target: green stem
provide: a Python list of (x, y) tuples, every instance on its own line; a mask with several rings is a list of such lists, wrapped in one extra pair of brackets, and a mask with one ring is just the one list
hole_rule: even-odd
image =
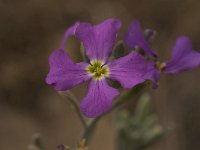
[(70, 101), (74, 108), (78, 117), (79, 117), (81, 123), (85, 130), (87, 127), (87, 125), (83, 116), (80, 111), (79, 103), (77, 98), (75, 96), (71, 91), (67, 91), (66, 93), (62, 92), (60, 92), (60, 94), (68, 98), (69, 102)]
[(81, 138), (81, 139), (85, 139), (86, 140), (86, 144), (88, 145), (92, 137), (95, 130), (97, 124), (101, 117), (96, 118), (94, 119), (89, 121), (86, 128), (85, 129)]

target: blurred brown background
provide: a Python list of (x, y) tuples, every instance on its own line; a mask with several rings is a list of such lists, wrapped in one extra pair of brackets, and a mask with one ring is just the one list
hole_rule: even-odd
[[(38, 132), (42, 134), (47, 150), (55, 150), (57, 145), (63, 143), (67, 144), (71, 146), (77, 142), (81, 129), (80, 123), (68, 101), (63, 99), (50, 87), (45, 84), (44, 80), (48, 70), (48, 57), (53, 50), (57, 48), (66, 28), (78, 20), (94, 23), (98, 23), (110, 17), (115, 17), (121, 19), (123, 23), (123, 27), (119, 34), (121, 38), (129, 23), (134, 19), (139, 19), (144, 27), (156, 29), (158, 33), (153, 44), (154, 49), (158, 50), (161, 60), (166, 60), (169, 56), (173, 42), (178, 35), (187, 35), (192, 39), (194, 48), (200, 50), (200, 0), (102, 0), (101, 1), (95, 0), (0, 0), (0, 149), (5, 150), (27, 150), (27, 146), (30, 142), (33, 134)], [(159, 90), (151, 91), (154, 110), (162, 124), (165, 126), (173, 125), (175, 128), (168, 137), (157, 144), (151, 149), (156, 150), (200, 150), (200, 85), (200, 68), (196, 70), (180, 74), (175, 76), (163, 75), (160, 82)], [(110, 116), (106, 116), (100, 123), (91, 146), (91, 150), (114, 150), (114, 132), (115, 128)], [(70, 40), (69, 50), (71, 55), (76, 61), (80, 60), (79, 48), (78, 43)], [(85, 93), (85, 85), (73, 89), (80, 99)]]

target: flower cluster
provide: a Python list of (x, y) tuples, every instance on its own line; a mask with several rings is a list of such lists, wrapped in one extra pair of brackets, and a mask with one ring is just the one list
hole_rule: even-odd
[[(66, 31), (63, 40), (59, 49), (54, 51), (49, 58), (50, 70), (46, 78), (47, 84), (51, 85), (58, 91), (63, 91), (68, 90), (88, 80), (90, 81), (88, 88), (88, 92), (81, 102), (80, 107), (81, 111), (88, 117), (96, 117), (109, 110), (112, 106), (113, 99), (119, 95), (119, 91), (108, 84), (107, 78), (119, 82), (123, 88), (132, 88), (137, 85), (144, 82), (146, 80), (152, 80), (154, 83), (154, 87), (156, 87), (160, 76), (160, 72), (162, 71), (166, 73), (175, 73), (191, 69), (199, 65), (200, 63), (200, 54), (192, 49), (190, 40), (186, 37), (182, 37), (178, 38), (173, 49), (172, 58), (170, 61), (162, 63), (158, 63), (156, 53), (149, 47), (148, 42), (145, 38), (138, 21), (133, 22), (130, 26), (128, 33), (125, 34), (124, 40), (130, 50), (133, 50), (137, 47), (140, 47), (144, 52), (144, 54), (152, 58), (151, 61), (147, 60), (144, 56), (134, 51), (132, 51), (128, 55), (112, 60), (109, 58), (117, 39), (118, 32), (121, 26), (121, 22), (116, 19), (109, 19), (97, 25), (92, 25), (88, 23), (81, 22), (77, 22)], [(72, 34), (82, 42), (86, 52), (87, 57), (89, 58), (89, 62), (83, 62), (75, 63), (64, 50), (68, 39)]]
[(154, 59), (150, 59), (147, 71), (147, 75), (146, 73), (145, 78), (153, 81), (153, 86), (155, 89), (158, 85), (158, 82), (160, 78), (160, 73), (163, 72), (168, 74), (172, 74), (179, 73), (181, 72), (190, 70), (200, 65), (200, 53), (192, 49), (192, 44), (189, 38), (185, 36), (182, 36), (178, 37), (172, 49), (172, 55), (170, 60), (165, 62), (159, 62), (157, 55), (149, 46), (148, 41), (147, 42), (148, 36), (146, 39), (143, 33), (139, 22), (137, 21), (133, 21), (129, 27), (129, 31), (125, 34), (124, 40), (128, 47), (133, 50), (137, 47), (141, 48), (142, 51), (149, 57), (153, 58)]

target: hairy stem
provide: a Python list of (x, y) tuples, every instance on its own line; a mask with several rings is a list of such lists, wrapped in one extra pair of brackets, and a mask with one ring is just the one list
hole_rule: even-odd
[(88, 122), (87, 126), (84, 131), (82, 136), (81, 139), (85, 139), (86, 140), (86, 144), (88, 145), (92, 137), (95, 130), (97, 124), (101, 117), (99, 117), (94, 119), (93, 119)]
[(65, 92), (60, 92), (60, 94), (68, 98), (69, 102), (70, 101), (74, 108), (76, 112), (77, 116), (78, 116), (81, 123), (85, 130), (87, 127), (87, 125), (83, 116), (80, 111), (79, 103), (77, 98), (75, 96), (71, 91), (67, 91)]

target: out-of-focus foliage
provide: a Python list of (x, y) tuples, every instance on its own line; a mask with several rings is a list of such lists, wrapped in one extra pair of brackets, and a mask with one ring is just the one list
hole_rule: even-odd
[(28, 150), (44, 150), (44, 144), (40, 135), (41, 134), (34, 134), (32, 138), (32, 143), (28, 146)]
[(151, 111), (149, 95), (145, 94), (144, 93), (138, 102), (135, 113), (133, 114), (130, 113), (126, 110), (124, 110), (120, 111), (117, 117), (117, 122), (119, 131), (118, 136), (117, 145), (119, 150), (143, 150), (148, 147), (152, 145), (166, 135), (167, 131), (164, 127), (159, 124), (157, 119), (155, 115), (151, 113)]

